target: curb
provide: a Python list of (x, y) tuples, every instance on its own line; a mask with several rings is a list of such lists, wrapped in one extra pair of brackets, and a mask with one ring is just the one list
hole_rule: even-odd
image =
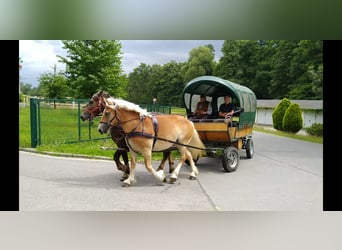
[(19, 148), (20, 151), (30, 152), (33, 153), (47, 155), (54, 156), (58, 156), (76, 158), (81, 158), (92, 159), (96, 159), (112, 161), (112, 159), (107, 157), (97, 156), (92, 156), (77, 154), (63, 153), (44, 151), (39, 151), (35, 149), (31, 148)]

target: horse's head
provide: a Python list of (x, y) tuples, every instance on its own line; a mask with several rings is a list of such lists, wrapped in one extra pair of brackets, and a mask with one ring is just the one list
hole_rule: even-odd
[(89, 121), (93, 120), (93, 118), (101, 114), (103, 111), (105, 107), (104, 97), (108, 97), (109, 95), (105, 92), (101, 90), (93, 95), (90, 100), (89, 103), (84, 106), (83, 111), (80, 117), (83, 120), (81, 121), (89, 120)]
[(118, 124), (119, 122), (119, 120), (117, 112), (115, 107), (115, 103), (109, 101), (105, 98), (104, 97), (105, 106), (100, 122), (98, 126), (98, 131), (102, 134), (107, 133), (108, 130), (110, 126), (114, 126)]

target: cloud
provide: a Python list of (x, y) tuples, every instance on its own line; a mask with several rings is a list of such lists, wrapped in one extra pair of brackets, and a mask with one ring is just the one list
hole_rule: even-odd
[(65, 69), (65, 64), (58, 62), (57, 55), (65, 56), (66, 54), (62, 48), (62, 41), (32, 40), (19, 40), (19, 55), (23, 61), (22, 65), (23, 65), (22, 69), (20, 73), (21, 79), (24, 83), (29, 83), (33, 85), (38, 85), (38, 78), (41, 74), (49, 72), (53, 72), (54, 64), (57, 68), (57, 71)]
[(222, 55), (221, 49), (223, 44), (223, 40), (121, 40), (122, 45), (123, 57), (122, 63), (124, 72), (127, 73), (132, 72), (134, 68), (138, 67), (141, 63), (150, 64), (148, 65), (157, 64), (163, 64), (167, 63), (171, 61), (184, 62), (188, 59), (191, 49), (201, 46), (211, 44), (214, 46), (215, 52), (215, 60), (218, 60)]
[[(187, 61), (191, 49), (201, 46), (211, 44), (214, 46), (216, 58), (217, 61), (222, 55), (221, 50), (223, 44), (223, 40), (121, 40), (122, 48), (122, 69), (127, 75), (142, 63), (148, 64), (149, 65), (158, 64), (162, 65), (171, 61), (182, 62)], [(59, 62), (56, 55), (66, 56), (66, 50), (63, 49), (63, 43), (59, 40), (19, 40), (19, 54), (23, 61), (23, 66), (20, 73), (21, 79), (24, 83), (29, 83), (34, 86), (38, 86), (38, 79), (41, 74), (53, 71), (54, 64), (57, 66), (57, 71), (65, 69), (65, 65)]]

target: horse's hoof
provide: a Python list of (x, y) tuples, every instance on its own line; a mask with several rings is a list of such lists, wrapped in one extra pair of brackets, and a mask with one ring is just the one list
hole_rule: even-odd
[(192, 176), (189, 176), (189, 179), (192, 180), (196, 180), (196, 177)]
[(167, 183), (167, 181), (166, 177), (164, 177), (163, 182), (163, 183)]
[(121, 176), (120, 181), (123, 181), (127, 179), (129, 177), (122, 177)]
[(123, 182), (122, 187), (130, 187), (131, 185), (127, 183)]
[(173, 184), (177, 181), (177, 178), (171, 177), (170, 179), (170, 183)]

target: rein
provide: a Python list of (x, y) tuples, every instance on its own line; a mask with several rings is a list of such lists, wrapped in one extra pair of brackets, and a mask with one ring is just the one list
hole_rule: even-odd
[(148, 135), (150, 134), (146, 134), (142, 136), (149, 138), (152, 138), (156, 140), (160, 140), (164, 141), (178, 145), (184, 146), (192, 148), (201, 150), (205, 151), (208, 149), (204, 148), (201, 148), (193, 146), (187, 144), (179, 143), (179, 142), (167, 139), (156, 136)]

